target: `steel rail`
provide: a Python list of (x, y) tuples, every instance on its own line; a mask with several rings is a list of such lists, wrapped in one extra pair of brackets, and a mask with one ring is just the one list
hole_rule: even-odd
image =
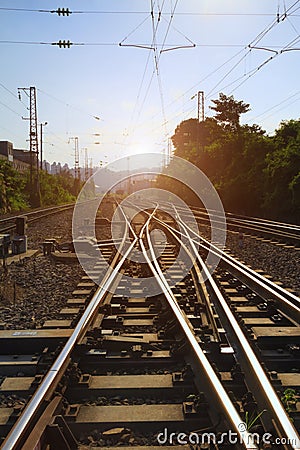
[[(261, 223), (250, 220), (244, 219), (239, 219), (233, 218), (226, 216), (226, 222), (228, 227), (244, 228), (250, 232), (265, 234), (272, 236), (273, 238), (282, 239), (286, 239), (294, 241), (300, 241), (300, 234), (294, 233), (300, 230), (296, 227), (281, 227), (284, 229), (279, 230), (270, 226), (266, 226), (266, 223)], [(195, 219), (201, 221), (210, 222), (210, 218), (203, 212), (194, 212)], [(210, 216), (214, 219), (214, 224), (220, 223), (221, 224), (224, 222), (218, 220), (218, 215), (214, 215)], [(199, 214), (204, 217), (199, 217), (198, 213)]]
[[(280, 432), (284, 434), (288, 447), (294, 450), (300, 450), (300, 442), (299, 437), (284, 408), (259, 362), (256, 356), (241, 329), (226, 301), (219, 290), (204, 262), (198, 253), (197, 249), (187, 230), (186, 223), (177, 215), (186, 234), (186, 237), (201, 268), (205, 274), (212, 288), (227, 319), (227, 325), (231, 328), (232, 335), (236, 336), (238, 344), (238, 348), (243, 350), (244, 357), (248, 362), (248, 364), (251, 369), (251, 373), (258, 381), (258, 385), (263, 396), (273, 415), (277, 420), (276, 424), (280, 426)], [(172, 229), (172, 233), (181, 245), (184, 245), (181, 239), (178, 238), (177, 234), (182, 234), (168, 225), (164, 225), (168, 229)], [(158, 222), (163, 223), (163, 222), (156, 218)]]
[(221, 250), (216, 246), (205, 239), (193, 230), (185, 223), (186, 228), (199, 239), (207, 245), (205, 245), (197, 240), (196, 243), (202, 246), (201, 247), (219, 257), (229, 265), (238, 271), (238, 272), (258, 285), (258, 289), (263, 289), (268, 294), (280, 301), (296, 318), (300, 319), (300, 298), (284, 289), (262, 275), (256, 272), (252, 269), (243, 264)]
[(0, 220), (0, 224), (4, 222), (8, 222), (14, 220), (19, 217), (26, 216), (28, 216), (38, 214), (41, 212), (44, 212), (54, 210), (60, 208), (64, 208), (70, 207), (75, 205), (75, 203), (69, 203), (67, 204), (59, 205), (48, 207), (26, 212), (26, 211), (20, 213), (13, 216), (2, 218)]
[[(186, 338), (194, 352), (195, 355), (202, 368), (210, 381), (210, 385), (223, 408), (226, 418), (233, 427), (240, 439), (240, 444), (246, 449), (257, 449), (252, 436), (247, 430), (241, 430), (240, 427), (243, 422), (240, 416), (212, 367), (201, 348), (190, 326), (187, 322), (161, 270), (156, 268), (152, 263), (147, 253), (145, 246), (141, 237), (140, 236), (139, 241), (145, 258), (151, 270), (164, 294), (184, 333)], [(154, 251), (150, 237), (148, 225), (145, 225), (148, 245), (153, 261), (157, 260)]]
[[(0, 219), (0, 226), (5, 223), (9, 223), (15, 220), (20, 217), (29, 217), (28, 223), (32, 223), (45, 217), (61, 212), (66, 211), (74, 207), (76, 203), (66, 203), (68, 204), (58, 205), (27, 212), (25, 211), (17, 215)], [(7, 226), (0, 229), (0, 233), (12, 230), (16, 227), (15, 223)], [(98, 199), (93, 199), (89, 200), (86, 200), (80, 203), (89, 203), (94, 201)]]
[[(25, 434), (33, 424), (38, 411), (51, 391), (56, 385), (60, 378), (62, 372), (70, 357), (71, 353), (75, 346), (86, 332), (98, 308), (118, 275), (121, 268), (137, 241), (137, 238), (135, 238), (120, 260), (106, 275), (102, 283), (97, 290), (76, 326), (72, 334), (58, 356), (35, 393), (25, 408), (20, 417), (10, 431), (3, 444), (2, 450), (21, 450), (23, 441), (26, 437)], [(120, 253), (125, 242), (128, 229), (128, 225), (126, 220), (126, 229), (124, 233), (124, 238), (118, 252)]]
[[(228, 212), (226, 212), (226, 217), (233, 220), (239, 220), (243, 221), (256, 223), (260, 224), (264, 224), (267, 226), (271, 227), (275, 227), (295, 230), (300, 232), (300, 226), (296, 224), (275, 221), (257, 217), (255, 217), (240, 215)], [(202, 213), (205, 213), (206, 209), (198, 207), (193, 207), (192, 210), (194, 210), (198, 211)], [(209, 210), (214, 212), (216, 216), (218, 216), (218, 212), (213, 210)]]
[[(7, 222), (11, 222), (12, 220), (16, 220), (16, 218), (21, 217), (27, 216), (30, 214), (34, 214), (35, 216), (29, 219), (27, 223), (32, 223), (45, 217), (69, 210), (70, 209), (75, 205), (73, 204), (70, 206), (66, 206), (49, 208), (45, 210), (40, 210), (33, 213), (24, 213), (9, 219), (3, 219), (0, 221), (4, 223)], [(11, 224), (0, 228), (0, 233), (7, 232), (8, 232), (16, 228), (16, 224)], [(40, 214), (38, 213), (43, 213), (44, 214)]]
[[(298, 319), (300, 312), (300, 298), (287, 291), (262, 275), (256, 272), (252, 269), (243, 264), (221, 250), (215, 245), (205, 239), (197, 233), (184, 222), (182, 222), (187, 229), (199, 239), (207, 244), (205, 245), (198, 241), (194, 241), (203, 248), (218, 257), (236, 270), (245, 277), (244, 281), (246, 285), (246, 278), (250, 279), (253, 283), (258, 285), (258, 289), (263, 289), (268, 294), (280, 301), (283, 306), (286, 306), (288, 312), (295, 315)], [(181, 233), (169, 225), (167, 227), (177, 235)], [(166, 226), (159, 218), (154, 218), (163, 225)], [(181, 219), (177, 212), (178, 219), (181, 220)], [(256, 289), (252, 286), (250, 287), (254, 290)]]
[(248, 367), (251, 367), (253, 375), (254, 373), (257, 380), (257, 384), (263, 393), (274, 418), (276, 418), (276, 425), (287, 440), (288, 448), (295, 450), (300, 450), (300, 440), (298, 434), (290, 420), (282, 404), (272, 386), (267, 376), (257, 358), (253, 350), (241, 329), (235, 317), (215, 282), (204, 262), (198, 253), (197, 249), (187, 230), (183, 221), (180, 219), (183, 229), (185, 229), (187, 239), (201, 268), (205, 274), (210, 285), (222, 309), (228, 320), (228, 324), (231, 328), (231, 332), (235, 335), (243, 352), (244, 357), (248, 363)]
[(75, 203), (70, 203), (72, 204), (59, 205), (51, 207), (39, 209), (34, 211), (30, 211), (26, 212), (26, 211), (17, 215), (0, 219), (0, 224), (8, 222), (11, 222), (21, 217), (27, 217), (32, 218), (29, 220), (35, 220), (40, 217), (43, 217), (43, 213), (46, 216), (57, 212), (69, 209), (73, 207), (74, 207)]
[[(261, 219), (261, 220), (249, 217), (248, 219), (245, 215), (244, 219), (236, 217), (230, 217), (234, 215), (226, 212), (226, 222), (229, 227), (246, 228), (258, 234), (267, 234), (275, 238), (284, 240), (285, 239), (295, 242), (300, 240), (300, 226), (290, 224), (278, 223)], [(211, 210), (209, 217), (207, 217), (207, 212), (201, 208), (192, 207), (194, 208), (190, 208), (190, 214), (197, 220), (208, 222), (214, 221), (214, 226), (219, 223), (223, 225), (222, 216), (219, 220), (219, 214)], [(165, 202), (161, 203), (165, 205), (172, 209), (172, 205)], [(177, 209), (182, 211), (182, 207), (178, 206)], [(186, 208), (183, 213), (187, 213)], [(197, 215), (203, 216), (202, 218)], [(281, 229), (277, 230), (276, 227)]]

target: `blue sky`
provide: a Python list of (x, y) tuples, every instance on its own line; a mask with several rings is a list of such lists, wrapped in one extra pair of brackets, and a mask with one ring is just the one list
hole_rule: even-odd
[[(76, 0), (60, 2), (44, 0), (0, 0), (0, 8), (17, 8), (52, 10), (63, 7), (75, 12), (68, 17), (59, 17), (56, 13), (28, 11), (9, 11), (0, 9), (0, 52), (1, 60), (0, 83), (0, 140), (9, 140), (18, 148), (28, 148), (29, 123), (21, 118), (27, 115), (28, 98), (22, 93), (22, 103), (18, 100), (17, 87), (37, 86), (38, 122), (47, 121), (44, 150), (47, 160), (73, 164), (73, 143), (68, 143), (70, 137), (79, 136), (79, 149), (87, 148), (94, 165), (130, 154), (164, 150), (177, 125), (182, 121), (197, 114), (196, 98), (190, 99), (199, 89), (205, 92), (205, 114), (212, 115), (208, 107), (220, 92), (251, 104), (251, 111), (244, 115), (243, 122), (257, 123), (270, 134), (278, 127), (280, 120), (299, 119), (300, 90), (299, 86), (300, 52), (295, 48), (300, 48), (300, 0), (225, 0), (99, 0)], [(64, 39), (78, 44), (66, 50), (50, 44)], [(153, 49), (118, 46), (121, 41), (125, 44), (146, 45)], [(159, 52), (173, 47), (190, 46), (192, 41), (196, 47)], [(258, 42), (254, 39), (262, 32), (266, 33)], [(250, 44), (264, 49), (246, 47)], [(153, 43), (153, 26), (156, 31)], [(152, 22), (151, 5), (154, 13)], [(279, 12), (279, 22), (275, 21)]]

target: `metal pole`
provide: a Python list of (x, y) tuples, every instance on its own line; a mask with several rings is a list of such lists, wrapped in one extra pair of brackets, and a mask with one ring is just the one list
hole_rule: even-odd
[(45, 126), (49, 123), (47, 122), (45, 122), (40, 124), (40, 168), (42, 171), (43, 167), (43, 126)]
[(43, 159), (42, 144), (42, 128), (43, 124), (41, 122), (40, 127), (40, 170), (44, 169), (43, 168), (43, 164), (42, 163)]
[(203, 121), (204, 121), (204, 91), (198, 91), (197, 95), (198, 97), (198, 122)]

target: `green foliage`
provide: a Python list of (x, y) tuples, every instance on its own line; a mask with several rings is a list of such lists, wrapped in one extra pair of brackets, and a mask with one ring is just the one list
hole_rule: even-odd
[(28, 200), (27, 196), (24, 192), (25, 182), (24, 178), (16, 171), (8, 161), (4, 160), (0, 160), (0, 211), (3, 215), (8, 212), (20, 210), (28, 208)]
[(283, 218), (291, 215), (296, 218), (300, 216), (300, 125), (300, 121), (291, 120), (286, 122), (282, 122), (279, 129), (277, 129), (272, 139), (273, 147), (266, 157), (266, 165), (265, 172), (268, 182), (268, 189), (265, 196), (265, 206), (269, 209), (274, 211)]
[(282, 397), (281, 396), (281, 400), (287, 412), (290, 413), (290, 412), (295, 410), (296, 408), (297, 399), (296, 392), (294, 389), (289, 388), (285, 390)]
[(57, 205), (74, 201), (75, 197), (73, 194), (74, 184), (74, 179), (71, 174), (67, 171), (62, 171), (61, 173), (54, 175), (49, 174), (43, 171), (40, 174), (40, 179), (41, 201), (43, 206)]
[(267, 411), (267, 410), (263, 409), (259, 414), (249, 414), (248, 410), (247, 412), (246, 410), (245, 417), (245, 422), (247, 430), (250, 431), (253, 426), (255, 425), (262, 415), (263, 413)]
[(209, 107), (217, 113), (215, 117), (217, 121), (232, 130), (237, 130), (239, 126), (240, 115), (249, 111), (250, 105), (245, 103), (241, 101), (236, 101), (233, 96), (229, 96), (229, 97), (222, 93), (219, 94), (219, 99), (213, 100), (214, 106)]
[[(17, 172), (9, 162), (5, 160), (0, 160), (0, 212), (3, 214), (12, 211), (25, 210), (32, 206), (36, 206), (30, 203), (37, 191), (33, 192), (30, 185), (30, 172), (22, 173)], [(40, 171), (39, 175), (40, 197), (42, 206), (49, 206), (72, 202), (76, 199), (75, 192), (75, 181), (72, 175), (67, 171), (63, 171), (56, 175), (49, 174), (44, 171)], [(36, 173), (33, 173), (33, 179), (36, 187)], [(80, 190), (81, 185), (77, 186)]]
[[(183, 158), (198, 166), (209, 178), (217, 189), (226, 210), (242, 214), (257, 215), (291, 221), (300, 222), (300, 120), (292, 120), (282, 123), (273, 137), (268, 136), (258, 125), (240, 125), (240, 115), (249, 110), (249, 104), (236, 100), (221, 93), (218, 100), (213, 100), (214, 106), (210, 107), (216, 112), (215, 118), (207, 118), (200, 123), (195, 119), (189, 119), (182, 122), (178, 125), (172, 138), (175, 149), (175, 155)], [(186, 201), (192, 200), (190, 194), (184, 189), (176, 187), (176, 182), (169, 182), (171, 189), (176, 193), (183, 193)], [(158, 183), (163, 183), (161, 178)]]

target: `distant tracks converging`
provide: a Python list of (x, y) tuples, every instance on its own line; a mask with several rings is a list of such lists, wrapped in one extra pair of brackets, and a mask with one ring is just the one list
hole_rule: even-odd
[(71, 204), (67, 204), (56, 206), (46, 208), (42, 208), (37, 210), (31, 211), (26, 212), (0, 219), (0, 233), (10, 232), (15, 228), (16, 224), (16, 219), (22, 217), (27, 216), (27, 223), (31, 223), (54, 214), (72, 209), (74, 208), (74, 203), (69, 203)]

